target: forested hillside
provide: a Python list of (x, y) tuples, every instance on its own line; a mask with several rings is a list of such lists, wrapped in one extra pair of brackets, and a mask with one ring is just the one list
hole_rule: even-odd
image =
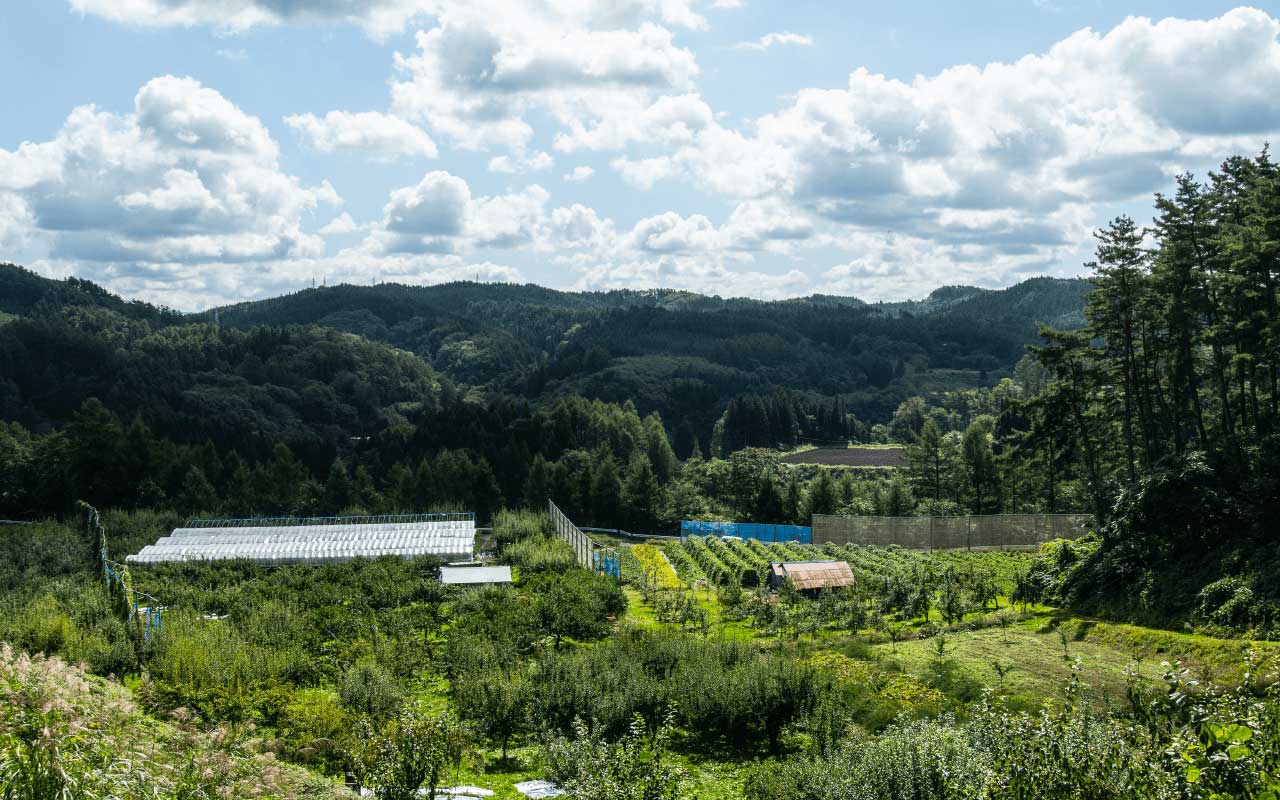
[(9, 315), (36, 316), (55, 314), (68, 307), (97, 307), (109, 309), (130, 318), (146, 319), (159, 323), (174, 323), (182, 320), (182, 316), (176, 312), (140, 301), (126, 301), (90, 281), (70, 277), (63, 281), (52, 280), (11, 264), (0, 263), (0, 313)]
[(941, 289), (920, 303), (868, 305), (854, 299), (817, 296), (799, 300), (774, 302), (706, 297), (678, 291), (569, 293), (534, 286), (459, 284), (435, 287), (343, 286), (308, 290), (280, 298), (228, 307), (201, 315), (227, 325), (316, 324), (352, 332), (414, 352), (456, 381), (531, 398), (570, 394), (616, 402), (632, 400), (643, 415), (655, 411), (684, 431), (676, 450), (684, 457), (695, 435), (703, 441), (730, 397), (746, 393), (767, 393), (777, 388), (849, 397), (851, 411), (860, 418), (879, 421), (941, 369), (952, 386), (976, 386), (1012, 369), (1040, 323), (1069, 328), (1080, 326), (1087, 281), (1033, 279), (999, 292), (958, 286)]
[(1280, 510), (1280, 169), (1265, 148), (1256, 158), (1233, 156), (1203, 181), (1180, 175), (1171, 195), (1156, 195), (1153, 225), (1145, 229), (1126, 216), (1118, 218), (1096, 234), (1095, 290), (1089, 295), (1086, 329), (1073, 332), (1044, 330), (1048, 344), (1033, 351), (1052, 377), (1024, 409), (1029, 426), (1022, 449), (1041, 463), (1044, 484), (1051, 487), (1064, 466), (1079, 479), (1102, 526), (1098, 548), (1043, 568), (1056, 601), (1156, 620), (1191, 615), (1225, 626), (1273, 631), (1280, 617), (1280, 540), (1275, 522)]
[[(583, 521), (667, 531), (682, 518), (719, 517), (799, 522), (812, 513), (887, 514), (1023, 511), (1091, 511), (1102, 537), (1070, 563), (1046, 565), (1039, 579), (1045, 596), (1164, 618), (1198, 615), (1230, 625), (1271, 629), (1280, 588), (1259, 563), (1273, 563), (1280, 389), (1276, 258), (1280, 176), (1266, 152), (1256, 158), (1233, 158), (1203, 183), (1182, 177), (1173, 196), (1158, 196), (1150, 231), (1123, 217), (1101, 231), (1092, 282), (1035, 280), (998, 292), (947, 286), (921, 302), (878, 306), (825, 297), (775, 303), (711, 298), (676, 292), (573, 294), (525, 286), (335, 287), (189, 317), (122, 300), (81, 281), (48, 281), (13, 266), (2, 268), (7, 322), (0, 325), (1, 509), (12, 516), (65, 511), (77, 497), (108, 506), (286, 514), (465, 506), (481, 513), (551, 497)], [(906, 471), (859, 478), (783, 468), (776, 452), (807, 440), (888, 440), (910, 445)], [(1135, 579), (1149, 588), (1139, 594), (1120, 589)]]
[[(0, 326), (1, 509), (15, 516), (64, 511), (75, 499), (135, 508), (174, 505), (191, 511), (333, 513), (348, 507), (387, 511), (457, 503), (484, 513), (552, 488), (565, 507), (603, 524), (668, 527), (687, 515), (743, 515), (800, 521), (807, 512), (776, 462), (768, 461), (770, 491), (760, 493), (760, 459), (731, 486), (708, 477), (674, 487), (676, 458), (727, 456), (746, 447), (790, 447), (807, 440), (910, 440), (916, 430), (894, 410), (917, 392), (955, 409), (949, 425), (962, 428), (997, 397), (981, 387), (1012, 370), (1038, 319), (1072, 322), (1080, 316), (1083, 281), (1030, 281), (1005, 291), (945, 288), (923, 303), (875, 307), (851, 299), (823, 298), (777, 303), (711, 298), (676, 292), (563, 293), (531, 286), (486, 285), (335, 287), (190, 316), (121, 299), (88, 282), (46, 280), (17, 266), (2, 266), (6, 322)], [(617, 503), (627, 480), (634, 499), (629, 508)], [(876, 488), (859, 507), (877, 509)], [(854, 502), (859, 492), (846, 486), (843, 501)]]

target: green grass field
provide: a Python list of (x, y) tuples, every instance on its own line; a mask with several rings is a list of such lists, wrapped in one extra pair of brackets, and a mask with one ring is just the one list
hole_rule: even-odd
[[(940, 687), (959, 701), (987, 689), (1015, 707), (1034, 707), (1058, 699), (1076, 673), (1097, 706), (1123, 702), (1129, 681), (1157, 682), (1172, 665), (1181, 665), (1203, 679), (1230, 684), (1239, 680), (1249, 651), (1280, 664), (1280, 643), (1235, 640), (1107, 622), (1076, 616), (1052, 608), (1034, 607), (1026, 613), (1010, 610), (1007, 595), (1015, 573), (1027, 563), (1027, 553), (920, 552), (878, 548), (853, 548), (846, 552), (860, 580), (871, 580), (878, 571), (905, 571), (927, 566), (937, 569), (984, 570), (996, 578), (1001, 592), (994, 603), (1005, 611), (995, 614), (989, 609), (968, 613), (959, 624), (943, 626), (936, 606), (924, 617), (901, 621), (901, 641), (889, 641), (883, 628), (861, 630), (856, 636), (830, 625), (814, 632), (780, 637), (752, 627), (749, 621), (730, 619), (708, 580), (689, 581), (692, 596), (710, 620), (708, 636), (757, 641), (763, 648), (798, 647), (817, 655), (835, 652), (882, 674), (902, 674)], [(791, 544), (763, 546), (731, 541), (728, 548), (712, 547), (710, 557), (746, 561), (767, 557), (836, 557), (847, 551), (828, 552), (817, 547)], [(662, 626), (640, 592), (628, 588), (630, 607), (625, 622), (646, 627)], [(667, 542), (664, 549), (680, 548), (680, 544)]]
[[(708, 636), (754, 641), (760, 648), (805, 658), (857, 698), (858, 725), (876, 731), (903, 714), (928, 717), (951, 711), (962, 713), (967, 705), (989, 696), (1013, 709), (1031, 710), (1060, 702), (1073, 677), (1080, 677), (1088, 704), (1099, 709), (1125, 705), (1127, 687), (1134, 681), (1155, 684), (1174, 660), (1206, 677), (1227, 681), (1237, 678), (1249, 643), (1096, 621), (1041, 607), (1013, 614), (1002, 596), (998, 602), (1004, 613), (978, 612), (932, 636), (924, 618), (907, 621), (904, 640), (888, 642), (882, 630), (867, 629), (855, 635), (830, 627), (809, 634), (777, 636), (752, 627), (751, 623), (728, 618), (716, 590), (700, 579), (689, 594), (709, 618)], [(713, 757), (681, 752), (678, 741), (674, 756), (690, 775), (692, 796), (717, 800), (739, 796), (744, 775), (760, 762), (756, 759), (724, 754)], [(875, 556), (883, 556), (883, 565), (921, 564), (974, 566), (985, 563), (1005, 581), (1024, 563), (1020, 556), (991, 553), (869, 553), (860, 570), (875, 569)], [(642, 591), (628, 587), (629, 609), (621, 624), (655, 628), (679, 626), (659, 621)], [(1280, 643), (1256, 643), (1251, 647), (1272, 657), (1280, 656)], [(928, 621), (938, 623), (937, 609), (933, 609)]]
[[(804, 657), (838, 682), (866, 695), (865, 703), (874, 709), (862, 725), (884, 726), (901, 713), (928, 716), (962, 708), (985, 693), (1013, 708), (1030, 710), (1058, 702), (1074, 675), (1085, 685), (1088, 704), (1098, 708), (1124, 705), (1126, 688), (1132, 680), (1158, 682), (1172, 661), (1208, 678), (1227, 682), (1238, 678), (1245, 652), (1251, 649), (1267, 658), (1280, 660), (1280, 643), (1231, 640), (1098, 621), (1040, 606), (1004, 625), (949, 631), (943, 635), (889, 642), (872, 630), (855, 636), (827, 629), (810, 636), (778, 638), (753, 629), (748, 622), (728, 620), (713, 588), (694, 590), (693, 599), (707, 612), (710, 622), (709, 636), (754, 641), (762, 648)], [(671, 757), (688, 773), (690, 797), (723, 800), (740, 796), (743, 777), (761, 759), (730, 754), (700, 754), (682, 747), (678, 737)], [(473, 769), (458, 774), (454, 783), (475, 783), (495, 790), (498, 800), (518, 799), (512, 784), (538, 776), (537, 747), (513, 748), (507, 762), (499, 762), (497, 752), (487, 752), (483, 774)], [(618, 623), (652, 629), (677, 625), (660, 622), (639, 589), (627, 587), (628, 612)], [(939, 656), (938, 641), (945, 643)]]

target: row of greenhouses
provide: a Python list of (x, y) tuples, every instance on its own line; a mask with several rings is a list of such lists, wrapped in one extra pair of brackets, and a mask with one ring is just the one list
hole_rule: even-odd
[(273, 520), (271, 524), (256, 524), (256, 520), (243, 520), (244, 524), (228, 525), (202, 520), (179, 528), (128, 558), (131, 563), (142, 565), (184, 561), (245, 559), (263, 564), (324, 563), (347, 561), (358, 558), (436, 556), (448, 561), (469, 560), (474, 554), (475, 524), (472, 518), (444, 519), (424, 515), (420, 518), (385, 519), (374, 521), (347, 522), (341, 518)]

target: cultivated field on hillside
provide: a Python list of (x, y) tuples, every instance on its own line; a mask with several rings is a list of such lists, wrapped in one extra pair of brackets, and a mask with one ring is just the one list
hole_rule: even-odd
[(904, 448), (897, 446), (854, 446), (841, 448), (829, 447), (809, 449), (783, 456), (781, 460), (789, 464), (813, 464), (827, 466), (854, 467), (901, 467), (906, 465)]

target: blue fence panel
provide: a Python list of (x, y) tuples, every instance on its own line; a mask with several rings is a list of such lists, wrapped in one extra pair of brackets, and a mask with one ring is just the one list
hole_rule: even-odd
[(746, 539), (754, 539), (764, 542), (787, 542), (794, 541), (809, 545), (812, 540), (812, 527), (805, 526), (774, 524), (682, 520), (681, 525), (681, 539), (685, 540), (689, 535), (702, 536), (730, 536)]
[(621, 578), (620, 565), (616, 554), (612, 551), (596, 552), (593, 554), (594, 558), (594, 563), (597, 573), (608, 575), (619, 579)]

